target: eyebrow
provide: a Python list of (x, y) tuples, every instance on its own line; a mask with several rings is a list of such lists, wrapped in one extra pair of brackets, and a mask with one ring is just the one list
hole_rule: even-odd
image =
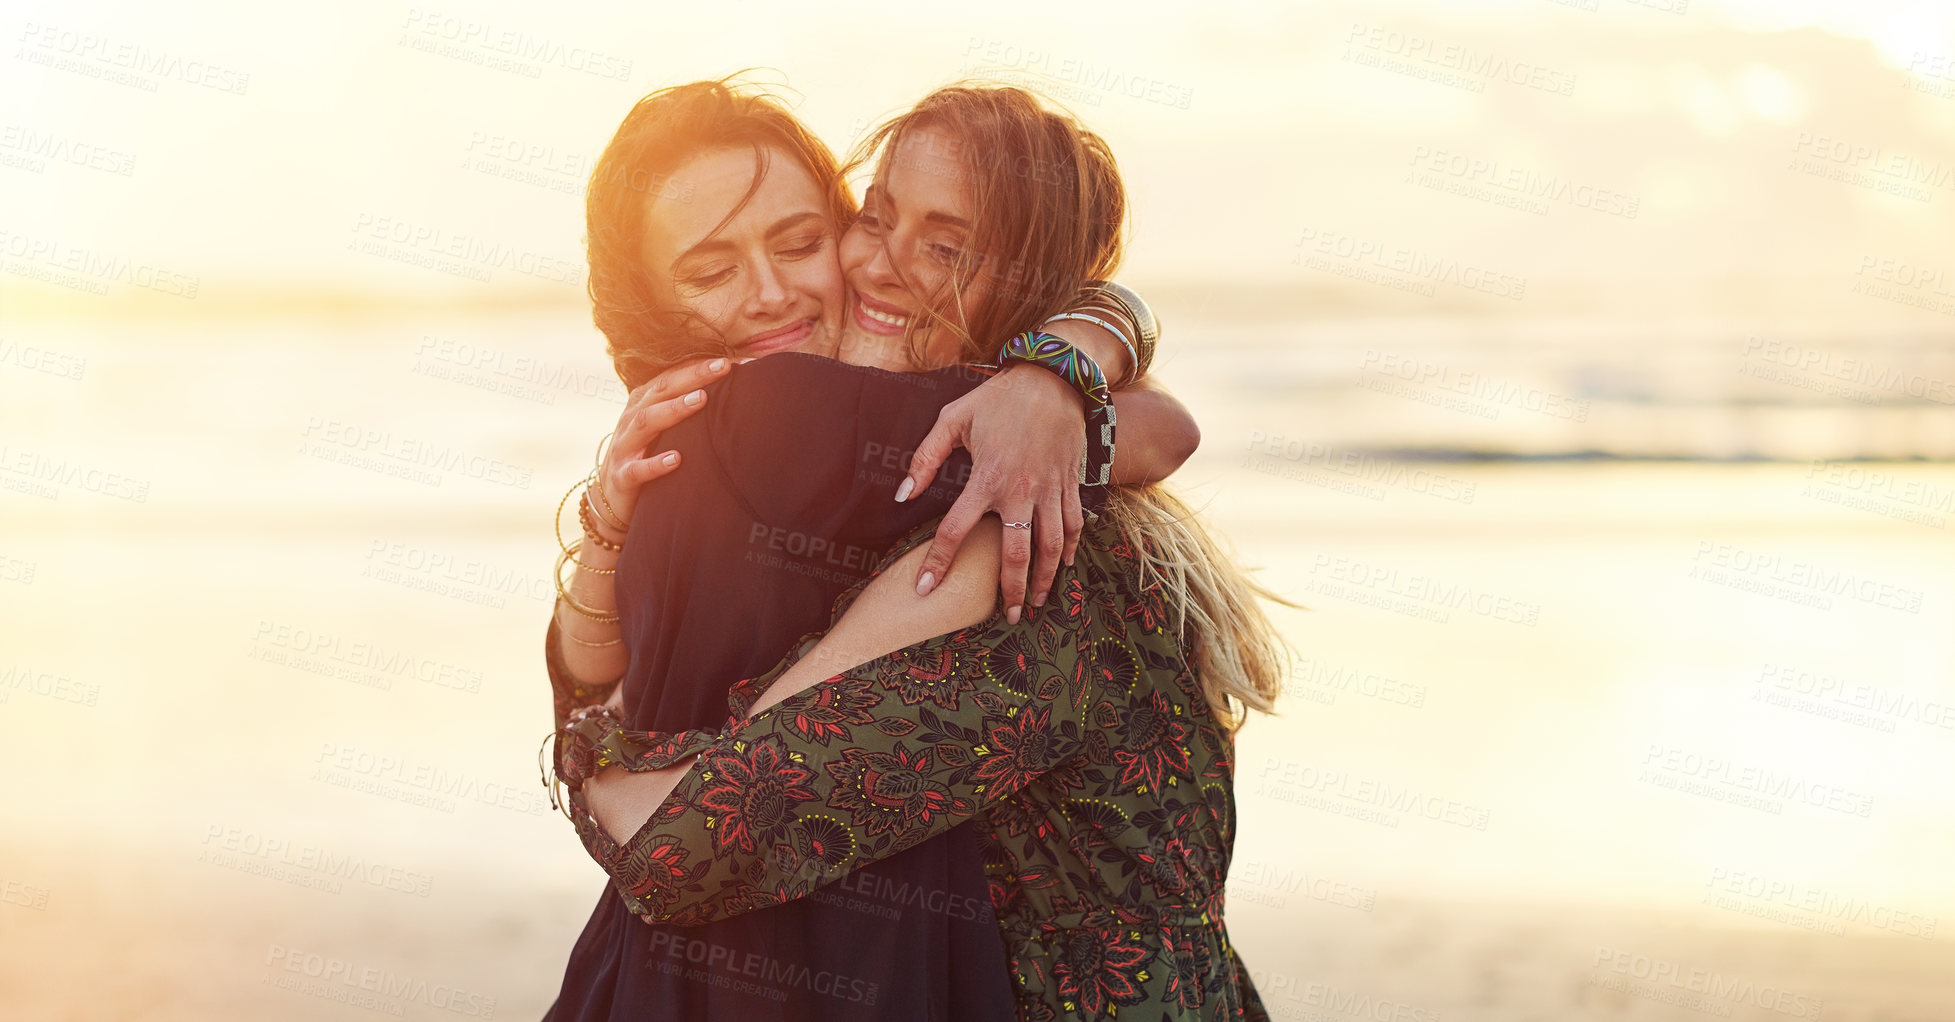
[[(765, 237), (770, 240), (782, 234), (795, 229), (810, 221), (824, 221), (824, 215), (813, 210), (787, 216), (773, 224), (765, 232)], [(701, 241), (682, 252), (674, 261), (675, 266), (695, 256), (734, 248), (733, 244), (716, 234)]]
[[(967, 219), (948, 213), (934, 210), (924, 214), (924, 222), (929, 223), (936, 223), (963, 228), (969, 230), (972, 225)], [(872, 184), (865, 189), (865, 205), (868, 198), (872, 196), (878, 197), (882, 203), (893, 208), (895, 204), (888, 194), (887, 190)]]

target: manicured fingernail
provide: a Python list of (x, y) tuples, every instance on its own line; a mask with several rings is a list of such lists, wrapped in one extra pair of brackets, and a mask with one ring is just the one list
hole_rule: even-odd
[(1034, 607), (1042, 607), (1047, 598), (1047, 594), (1041, 593), (1035, 596), (1032, 602)]
[(1006, 611), (1006, 617), (1008, 624), (1015, 625), (1019, 622), (1021, 614), (1021, 606), (1014, 605)]
[(716, 359), (709, 363), (708, 367), (710, 371), (717, 373), (725, 369), (727, 365), (727, 360), (723, 358)]
[(917, 595), (926, 597), (933, 587), (935, 579), (933, 573), (926, 571), (919, 577), (917, 585)]
[(743, 365), (756, 360), (755, 358), (751, 357), (739, 359), (736, 364)]
[(899, 486), (894, 497), (895, 501), (900, 503), (906, 501), (911, 494), (914, 488), (914, 483), (912, 479), (906, 477)]
[(683, 403), (688, 406), (695, 406), (701, 402), (704, 398), (703, 390), (696, 390), (687, 394), (683, 399)]
[(677, 452), (668, 452), (660, 458), (660, 463), (668, 468), (677, 463), (678, 458)]

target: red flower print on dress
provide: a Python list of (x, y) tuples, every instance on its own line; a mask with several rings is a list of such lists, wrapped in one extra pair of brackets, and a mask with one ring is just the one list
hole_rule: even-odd
[(715, 817), (716, 847), (733, 847), (750, 854), (761, 844), (770, 844), (782, 839), (795, 816), (795, 806), (818, 799), (809, 784), (816, 776), (802, 763), (792, 760), (776, 739), (762, 738), (747, 746), (745, 751), (703, 758), (700, 767), (713, 778), (698, 794), (697, 807)]
[(1119, 637), (1105, 637), (1094, 641), (1086, 648), (1087, 656), (1082, 658), (1091, 682), (1107, 690), (1124, 693), (1131, 691), (1142, 675), (1142, 666), (1133, 649)]
[(860, 684), (852, 682), (835, 682), (817, 686), (815, 699), (810, 703), (796, 709), (786, 717), (786, 727), (812, 742), (827, 744), (830, 740), (848, 734), (851, 725), (868, 724), (874, 719), (869, 710), (880, 704), (880, 698)]
[(970, 800), (953, 796), (945, 785), (929, 775), (930, 753), (926, 750), (913, 753), (900, 741), (887, 753), (857, 747), (843, 750), (840, 760), (825, 767), (838, 786), (827, 804), (851, 812), (852, 822), (873, 837), (910, 830), (919, 823), (927, 826), (944, 812), (968, 815), (976, 809)]
[(976, 687), (969, 677), (962, 654), (949, 647), (924, 644), (888, 654), (878, 666), (879, 680), (884, 687), (897, 693), (905, 706), (914, 706), (927, 701), (949, 712), (956, 712), (962, 695)]
[(985, 729), (986, 743), (990, 752), (977, 763), (977, 776), (985, 781), (988, 796), (993, 800), (1022, 788), (1047, 768), (1053, 759), (1057, 740), (1050, 728), (1051, 707), (1028, 707), (1012, 717), (987, 719)]
[(690, 854), (676, 839), (662, 836), (645, 847), (640, 855), (634, 855), (625, 860), (615, 882), (621, 890), (654, 917), (663, 916), (682, 889), (690, 885), (704, 870), (704, 863), (689, 869), (684, 865)]
[(985, 675), (1012, 693), (1022, 696), (1030, 695), (1033, 671), (1039, 662), (1036, 646), (1029, 636), (1015, 633), (1006, 637), (986, 652), (984, 662)]
[(1193, 931), (1178, 926), (1166, 931), (1166, 958), (1169, 964), (1169, 992), (1183, 1008), (1193, 1010), (1201, 1008), (1206, 1000), (1207, 990), (1215, 965), (1207, 940), (1197, 940)]
[(1138, 625), (1144, 634), (1151, 636), (1160, 633), (1167, 616), (1167, 609), (1158, 583), (1146, 588), (1138, 598), (1125, 606), (1124, 619)]
[(1143, 970), (1150, 956), (1148, 949), (1129, 931), (1098, 927), (1070, 929), (1061, 935), (1053, 972), (1059, 993), (1089, 1016), (1103, 1015), (1109, 1006), (1117, 1008), (1138, 1003), (1145, 997)]
[(1163, 694), (1156, 690), (1134, 706), (1120, 721), (1120, 739), (1114, 747), (1114, 760), (1122, 767), (1119, 782), (1124, 785), (1145, 784), (1150, 791), (1160, 791), (1169, 771), (1184, 775), (1190, 768), (1187, 742), (1193, 728), (1175, 709)]

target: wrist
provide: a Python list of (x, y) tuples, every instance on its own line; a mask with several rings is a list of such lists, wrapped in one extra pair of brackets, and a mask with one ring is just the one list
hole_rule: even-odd
[(581, 527), (585, 535), (591, 538), (598, 547), (613, 553), (621, 553), (625, 539), (624, 532), (613, 528), (601, 520), (587, 494), (578, 503), (578, 514)]
[(629, 521), (627, 517), (621, 517), (606, 496), (601, 484), (594, 480), (587, 488), (580, 510), (592, 525), (608, 536), (616, 535), (620, 536), (629, 531)]
[(1021, 386), (1038, 393), (1040, 401), (1064, 402), (1068, 407), (1086, 408), (1086, 402), (1076, 389), (1060, 376), (1037, 364), (1026, 362), (1006, 362), (1000, 374), (1000, 378), (1008, 378), (1011, 387)]
[(607, 706), (595, 705), (581, 708), (570, 714), (563, 727), (558, 730), (556, 747), (554, 751), (556, 778), (575, 793), (591, 778), (613, 762), (607, 747), (609, 737), (622, 728), (625, 721)]

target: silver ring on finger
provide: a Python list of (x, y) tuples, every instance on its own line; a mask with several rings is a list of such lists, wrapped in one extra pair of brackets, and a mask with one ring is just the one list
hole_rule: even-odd
[(1008, 522), (1003, 523), (1005, 527), (1014, 529), (1025, 530), (1031, 529), (1032, 523), (1028, 521), (1018, 522)]

